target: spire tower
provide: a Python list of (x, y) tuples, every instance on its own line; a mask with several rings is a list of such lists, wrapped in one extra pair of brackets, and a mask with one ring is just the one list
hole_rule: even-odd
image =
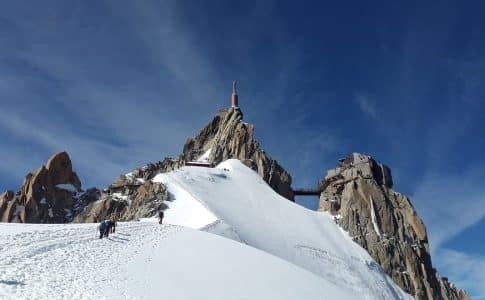
[(233, 108), (237, 108), (239, 107), (238, 104), (237, 85), (237, 82), (235, 81), (233, 81), (233, 89), (231, 99), (231, 105)]

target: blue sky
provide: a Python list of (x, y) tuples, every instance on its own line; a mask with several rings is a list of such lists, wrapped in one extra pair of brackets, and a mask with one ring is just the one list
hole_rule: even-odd
[(392, 168), (396, 190), (408, 195), (427, 225), (435, 264), (440, 273), (468, 291), (474, 299), (485, 299), (485, 184), (485, 134), (485, 36), (484, 5), (479, 1), (443, 1), (436, 3), (383, 1), (370, 3), (363, 1), (316, 2), (246, 1), (44, 1), (3, 1), (0, 5), (0, 138), (0, 189), (18, 189), (25, 174), (45, 162), (53, 152), (68, 150), (84, 186), (105, 186), (120, 174), (151, 161), (179, 153), (186, 139), (208, 122), (217, 110), (229, 104), (231, 80), (240, 81), (240, 102), (246, 121), (254, 123), (263, 147), (293, 175), (296, 186), (311, 186), (345, 154), (356, 151), (370, 154)]

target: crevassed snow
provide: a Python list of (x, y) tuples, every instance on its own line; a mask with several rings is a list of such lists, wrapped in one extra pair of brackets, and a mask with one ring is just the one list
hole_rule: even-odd
[(204, 299), (217, 300), (222, 299), (357, 299), (358, 295), (352, 294), (295, 265), (253, 248), (209, 233), (181, 227), (147, 222), (118, 223), (117, 232), (106, 239), (98, 239), (97, 224), (40, 225), (22, 224), (0, 224), (0, 299), (171, 299)]
[(64, 183), (62, 184), (57, 184), (56, 186), (57, 188), (65, 190), (73, 193), (77, 193), (78, 191), (78, 189), (73, 185), (69, 183)]
[[(359, 295), (358, 299), (412, 299), (410, 295), (403, 292), (384, 272), (365, 250), (352, 241), (350, 237), (337, 226), (329, 214), (311, 211), (287, 200), (277, 194), (253, 171), (237, 160), (227, 160), (215, 168), (185, 167), (173, 172), (159, 175), (154, 179), (166, 183), (169, 191), (177, 194), (185, 192), (191, 200), (199, 201), (212, 212), (215, 218), (221, 219), (237, 231), (238, 237), (249, 245), (276, 256), (304, 268), (344, 290), (350, 289)], [(183, 209), (178, 211), (183, 215)]]

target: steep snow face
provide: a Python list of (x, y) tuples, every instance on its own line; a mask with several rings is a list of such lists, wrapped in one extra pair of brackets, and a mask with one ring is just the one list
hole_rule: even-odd
[(164, 214), (164, 223), (176, 225), (180, 225), (192, 228), (199, 229), (218, 220), (216, 216), (206, 208), (205, 208), (203, 204), (196, 199), (186, 190), (179, 185), (169, 181), (164, 182), (169, 190), (169, 201), (166, 203), (168, 207)]
[[(343, 290), (349, 290), (358, 295), (357, 299), (413, 299), (396, 286), (364, 249), (352, 241), (350, 237), (337, 226), (329, 214), (311, 211), (289, 201), (275, 193), (257, 174), (237, 160), (227, 160), (215, 168), (185, 167), (170, 173), (159, 174), (152, 180), (167, 184), (169, 192), (180, 195), (181, 190), (186, 191), (186, 196), (180, 196), (173, 201), (188, 199), (197, 200), (209, 211), (230, 226), (240, 241), (290, 262), (307, 270)], [(183, 209), (172, 213), (184, 215)], [(320, 296), (328, 295), (324, 293)]]
[(295, 265), (253, 248), (209, 233), (171, 225), (160, 225), (153, 222), (119, 223), (115, 234), (106, 239), (98, 240), (96, 224), (41, 225), (37, 224), (0, 224), (0, 299), (169, 299), (173, 300), (182, 299), (322, 299), (322, 294), (331, 299), (357, 299), (358, 295), (339, 289), (321, 278)]

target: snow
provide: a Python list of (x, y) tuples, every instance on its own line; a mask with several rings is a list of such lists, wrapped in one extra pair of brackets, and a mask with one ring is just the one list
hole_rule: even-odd
[(374, 206), (372, 197), (370, 197), (370, 204), (371, 218), (373, 225), (374, 229), (376, 233), (380, 238), (382, 237), (381, 234), (379, 227), (377, 223), (376, 215)]
[(212, 223), (219, 219), (212, 213), (200, 202), (178, 184), (166, 174), (159, 174), (153, 178), (153, 182), (160, 182), (166, 185), (170, 193), (171, 201), (166, 202), (168, 208), (164, 213), (164, 223), (184, 226), (197, 229)]
[(77, 193), (78, 191), (78, 189), (73, 185), (69, 183), (64, 183), (62, 184), (57, 184), (56, 186), (57, 188), (65, 190), (73, 193)]
[[(190, 199), (199, 201), (219, 219), (232, 227), (240, 239), (249, 245), (292, 263), (307, 270), (344, 290), (348, 290), (359, 295), (358, 299), (412, 299), (396, 285), (392, 281), (372, 258), (344, 232), (335, 223), (331, 215), (306, 209), (279, 196), (253, 171), (237, 160), (228, 160), (214, 168), (184, 167), (174, 172), (157, 175), (154, 180), (163, 182), (167, 184), (169, 192), (178, 194), (184, 191)], [(185, 219), (177, 213), (178, 219), (187, 222), (189, 218)]]
[(209, 148), (205, 153), (196, 160), (198, 162), (209, 162), (210, 155), (212, 150), (212, 148)]
[(217, 221), (200, 228), (200, 230), (222, 236), (236, 241), (245, 243), (240, 237), (237, 232), (233, 227), (221, 220), (217, 220)]
[(31, 224), (0, 224), (0, 299), (161, 299), (366, 299), (413, 299), (393, 283), (366, 251), (355, 243), (348, 234), (335, 224), (333, 217), (327, 213), (310, 211), (279, 196), (255, 172), (236, 160), (227, 160), (215, 168), (185, 167), (172, 172), (158, 175), (152, 180), (166, 184), (170, 197), (165, 212), (164, 225), (159, 225), (154, 218), (143, 219), (144, 222), (119, 223), (115, 233), (107, 239), (100, 239), (96, 224), (61, 224), (57, 225)]
[(119, 223), (116, 233), (102, 240), (98, 239), (97, 224), (37, 225), (0, 224), (0, 271), (0, 299), (209, 299), (321, 299), (325, 296), (331, 299), (356, 299), (358, 295), (336, 289), (334, 285), (295, 265), (243, 244), (205, 232), (176, 226), (145, 222)]
[(115, 198), (122, 200), (129, 201), (129, 199), (128, 195), (122, 195), (124, 194), (117, 192), (119, 193), (114, 193), (111, 195)]
[(48, 214), (50, 218), (53, 218), (54, 217), (53, 210), (54, 209), (50, 208), (48, 210)]
[(44, 196), (40, 201), (39, 203), (42, 204), (47, 204), (47, 200)]

